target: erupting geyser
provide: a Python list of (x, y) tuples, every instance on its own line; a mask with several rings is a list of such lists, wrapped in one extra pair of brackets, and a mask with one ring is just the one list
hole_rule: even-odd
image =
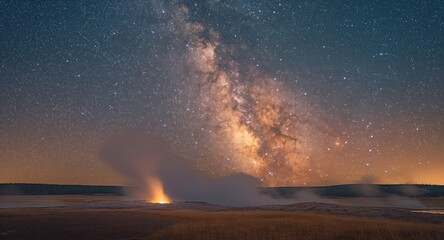
[(148, 190), (150, 193), (150, 197), (147, 201), (150, 203), (165, 204), (169, 204), (172, 202), (170, 198), (166, 195), (164, 191), (162, 182), (157, 178), (153, 177), (151, 177), (148, 181), (147, 186), (148, 184), (149, 189)]
[(179, 158), (169, 152), (170, 148), (168, 143), (160, 139), (149, 134), (139, 133), (121, 133), (113, 136), (103, 144), (101, 155), (107, 164), (118, 171), (128, 179), (128, 193), (139, 200), (142, 199), (148, 203), (159, 204), (169, 204), (173, 202), (172, 199), (184, 201), (201, 201), (228, 206), (245, 206), (269, 204), (275, 201), (267, 196), (262, 195), (258, 193), (259, 180), (251, 176), (244, 174), (236, 174), (217, 179), (212, 179), (200, 174), (200, 172), (189, 166)]

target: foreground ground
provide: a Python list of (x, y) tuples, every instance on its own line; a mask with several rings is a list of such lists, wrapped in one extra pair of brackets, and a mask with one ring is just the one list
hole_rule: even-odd
[(106, 210), (102, 209), (78, 210), (6, 210), (0, 211), (0, 239), (148, 239), (240, 239), (244, 240), (253, 239), (320, 239), (391, 239), (395, 240), (408, 239), (431, 239), (435, 240), (444, 239), (444, 225), (440, 223), (419, 223), (395, 220), (390, 220), (308, 213), (294, 212), (245, 210), (241, 211), (211, 211), (177, 210), (120, 209)]

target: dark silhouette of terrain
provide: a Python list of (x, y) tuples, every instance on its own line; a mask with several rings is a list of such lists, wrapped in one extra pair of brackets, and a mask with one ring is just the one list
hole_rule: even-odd
[[(260, 188), (261, 193), (277, 198), (291, 198), (302, 192), (309, 192), (321, 197), (386, 197), (395, 195), (409, 197), (444, 197), (444, 185), (404, 184), (349, 184), (347, 185), (319, 186), (320, 187), (274, 187)], [(124, 195), (127, 187), (115, 186), (72, 185), (44, 184), (0, 184), (0, 195), (119, 195)]]
[(261, 192), (272, 196), (276, 198), (291, 198), (302, 192), (309, 192), (317, 196), (324, 197), (347, 197), (351, 198), (356, 197), (372, 197), (377, 198), (395, 196), (393, 195), (404, 197), (444, 197), (444, 185), (410, 184), (348, 184), (346, 185), (318, 186), (316, 187), (282, 187), (262, 188)]
[(70, 185), (48, 184), (0, 184), (0, 196), (3, 195), (124, 195), (124, 187), (118, 186), (104, 186), (82, 185)]

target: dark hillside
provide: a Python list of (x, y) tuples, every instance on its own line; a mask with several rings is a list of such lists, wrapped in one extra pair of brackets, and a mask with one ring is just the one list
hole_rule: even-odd
[(124, 195), (124, 191), (123, 187), (117, 186), (103, 186), (81, 185), (66, 185), (44, 184), (0, 184), (0, 195), (99, 195)]

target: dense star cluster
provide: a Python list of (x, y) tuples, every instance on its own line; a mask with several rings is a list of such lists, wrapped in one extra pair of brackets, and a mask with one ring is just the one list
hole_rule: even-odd
[(268, 186), (330, 184), (369, 181), (392, 183), (444, 183), (441, 173), (444, 166), (444, 5), (438, 1), (389, 2), (385, 1), (338, 3), (327, 1), (179, 1), (132, 1), (128, 2), (90, 1), (1, 1), (0, 76), (0, 182), (35, 182), (121, 184), (125, 181), (101, 162), (98, 152), (101, 144), (115, 132), (130, 131), (146, 132), (160, 137), (171, 145), (175, 156), (210, 176), (219, 177), (241, 172), (254, 176)]

